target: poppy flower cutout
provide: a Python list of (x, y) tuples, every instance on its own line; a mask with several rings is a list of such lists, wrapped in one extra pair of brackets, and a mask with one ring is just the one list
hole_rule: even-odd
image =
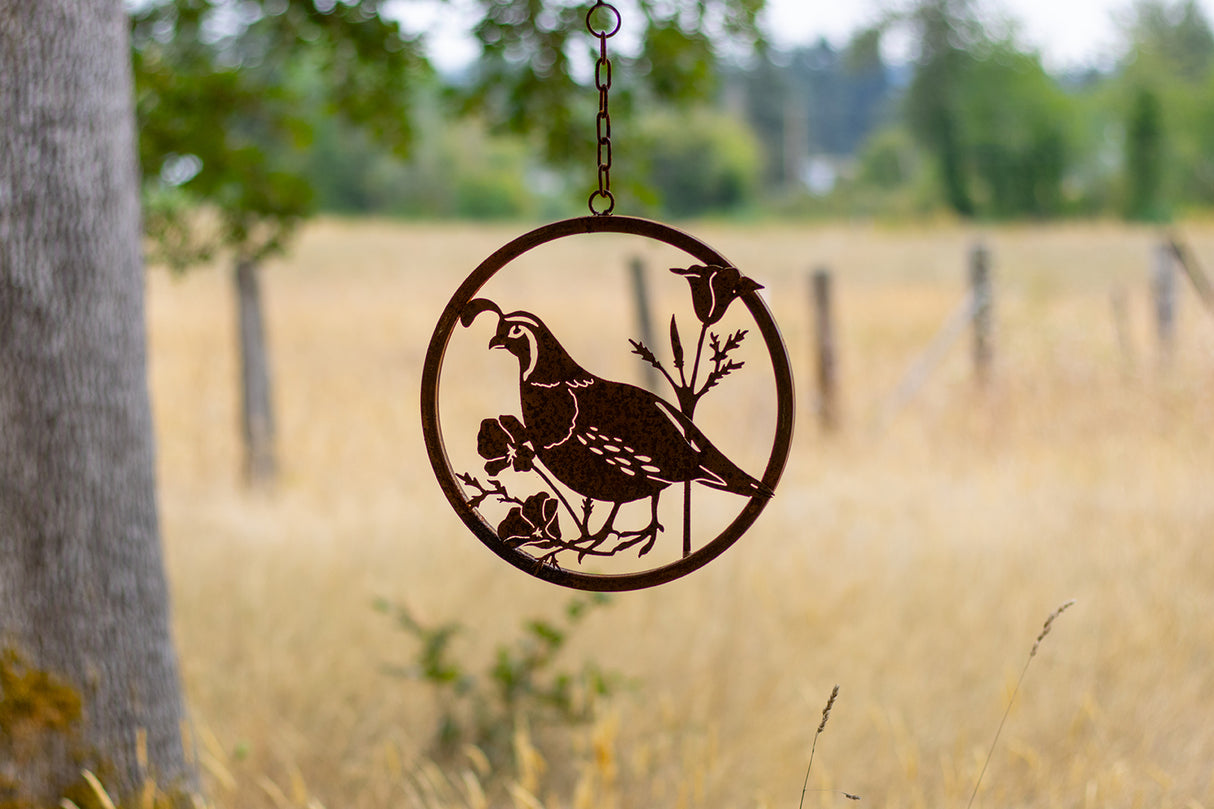
[(477, 453), (488, 461), (484, 467), (488, 475), (495, 476), (508, 467), (521, 472), (530, 471), (533, 467), (534, 451), (526, 443), (526, 429), (518, 418), (510, 415), (504, 415), (497, 419), (484, 419), (481, 423), (477, 440)]
[(672, 268), (671, 272), (686, 278), (691, 288), (692, 300), (696, 316), (705, 326), (712, 325), (721, 320), (730, 304), (743, 294), (762, 288), (762, 285), (743, 275), (736, 268), (716, 265), (694, 265), (686, 268)]
[(561, 536), (558, 513), (558, 501), (546, 492), (540, 492), (526, 498), (522, 506), (513, 507), (498, 527), (498, 538), (512, 547), (516, 547), (526, 544), (538, 544), (556, 542)]

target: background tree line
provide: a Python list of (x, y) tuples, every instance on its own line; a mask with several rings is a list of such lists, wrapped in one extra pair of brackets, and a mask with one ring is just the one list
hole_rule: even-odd
[[(1209, 21), (1194, 0), (1140, 0), (1120, 19), (1124, 48), (1104, 65), (1053, 73), (1019, 37), (1013, 19), (992, 27), (977, 0), (919, 0), (857, 33), (842, 47), (824, 40), (786, 53), (759, 46), (742, 60), (703, 59), (686, 70), (683, 85), (665, 76), (666, 89), (636, 77), (664, 46), (657, 35), (642, 54), (617, 55), (615, 155), (625, 210), (676, 217), (711, 214), (919, 216), (946, 211), (985, 218), (1115, 216), (1154, 221), (1214, 203), (1214, 40)], [(584, 188), (593, 178), (592, 94), (569, 87), (567, 109), (538, 104), (505, 117), (493, 109), (504, 102), (483, 91), (487, 78), (504, 69), (488, 56), (456, 76), (428, 72), (409, 87), (411, 140), (407, 152), (372, 136), (356, 121), (334, 115), (316, 86), (315, 59), (285, 67), (285, 79), (313, 89), (301, 111), (313, 136), (290, 158), (313, 209), (339, 213), (434, 218), (546, 218), (580, 213)], [(911, 43), (910, 62), (890, 64), (881, 45), (893, 32)], [(162, 193), (173, 181), (162, 172), (152, 178)], [(691, 36), (677, 47), (701, 48)]]

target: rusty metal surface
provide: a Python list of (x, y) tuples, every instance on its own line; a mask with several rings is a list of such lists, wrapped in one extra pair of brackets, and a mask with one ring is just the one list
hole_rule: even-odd
[[(607, 40), (618, 32), (622, 25), (622, 19), (617, 9), (603, 0), (598, 0), (586, 14), (586, 27), (599, 41), (599, 54), (595, 64), (594, 80), (599, 96), (599, 106), (596, 118), (597, 170), (598, 187), (588, 198), (588, 205), (592, 214), (602, 216), (610, 215), (614, 211), (615, 199), (611, 191), (610, 176), (612, 161), (611, 122), (609, 108), (609, 93), (612, 83), (612, 68), (607, 49)], [(600, 13), (599, 28), (595, 23), (596, 13)]]
[[(710, 247), (682, 231), (650, 220), (615, 216), (589, 216), (552, 223), (520, 236), (483, 261), (459, 287), (439, 318), (425, 358), (421, 395), (422, 422), (427, 452), (441, 489), (464, 524), (496, 555), (534, 576), (569, 588), (601, 591), (634, 590), (668, 582), (700, 568), (726, 550), (750, 528), (774, 494), (791, 448), (794, 407), (791, 368), (783, 341), (755, 283)], [(632, 340), (634, 353), (660, 370), (674, 395), (667, 399), (635, 386), (606, 379), (581, 366), (539, 316), (529, 311), (504, 312), (497, 302), (478, 295), (483, 286), (516, 259), (542, 244), (590, 233), (619, 233), (653, 239), (685, 252), (694, 262), (670, 270), (686, 279), (699, 326), (697, 339), (688, 351), (672, 321), (673, 368), (664, 368), (647, 345)], [(698, 401), (742, 365), (730, 356), (746, 337), (747, 329), (720, 336), (712, 329), (735, 300), (747, 308), (771, 358), (776, 394), (775, 435), (765, 468), (754, 476), (725, 456), (693, 421)], [(444, 356), (453, 334), (483, 317), (496, 320), (490, 346), (513, 356), (519, 366), (519, 394), (515, 401), (491, 405), (503, 413), (486, 412), (479, 423), (457, 428), (476, 431), (480, 471), (454, 467), (446, 451), (439, 411), (439, 392)], [(665, 533), (658, 521), (659, 500), (672, 488), (683, 496), (682, 557), (671, 563), (627, 573), (594, 573), (584, 563), (624, 555), (642, 560)], [(692, 490), (699, 485), (738, 496), (739, 514), (715, 538), (697, 544), (691, 534)], [(647, 501), (650, 518), (646, 525), (617, 524), (622, 505)], [(481, 510), (485, 503), (499, 504), (507, 516), (491, 521)], [(521, 479), (540, 483), (539, 491), (524, 494), (510, 491)]]

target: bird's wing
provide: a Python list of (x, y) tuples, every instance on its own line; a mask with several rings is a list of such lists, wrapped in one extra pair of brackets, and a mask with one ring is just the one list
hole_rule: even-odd
[(579, 410), (574, 438), (588, 447), (597, 447), (605, 457), (628, 459), (638, 464), (649, 478), (670, 483), (693, 480), (713, 488), (739, 494), (769, 496), (771, 490), (740, 469), (713, 445), (696, 425), (673, 405), (646, 390), (627, 384), (600, 380), (591, 388), (577, 393)]
[(668, 414), (668, 410), (677, 414), (677, 410), (646, 390), (631, 385), (599, 379), (593, 386), (575, 391), (579, 408), (575, 433), (575, 439), (615, 465), (625, 461), (652, 479), (670, 483), (690, 479), (695, 468), (696, 451), (692, 448), (679, 424)]

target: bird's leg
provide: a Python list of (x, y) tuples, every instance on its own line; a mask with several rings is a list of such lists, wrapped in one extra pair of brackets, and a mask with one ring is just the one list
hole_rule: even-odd
[(572, 544), (580, 551), (579, 561), (588, 552), (594, 550), (613, 534), (613, 526), (614, 520), (622, 504), (617, 502), (612, 505), (611, 510), (602, 526), (599, 530), (591, 534), (584, 528), (583, 536), (586, 541), (585, 545), (580, 544), (581, 540)]
[(614, 502), (610, 512), (599, 531), (594, 535), (599, 543), (612, 532), (614, 521), (622, 504), (619, 502)]
[(537, 464), (532, 468), (556, 496), (568, 512), (582, 534), (586, 536), (589, 532), (588, 527), (588, 513), (585, 519), (579, 519), (577, 512), (572, 507), (559, 487), (549, 477), (543, 470), (541, 466)]
[(651, 503), (651, 522), (644, 528), (638, 531), (625, 531), (617, 532), (619, 537), (623, 540), (616, 548), (617, 552), (645, 542), (637, 556), (643, 556), (650, 552), (656, 542), (658, 533), (664, 530), (658, 519), (658, 507), (660, 491), (652, 496)]

